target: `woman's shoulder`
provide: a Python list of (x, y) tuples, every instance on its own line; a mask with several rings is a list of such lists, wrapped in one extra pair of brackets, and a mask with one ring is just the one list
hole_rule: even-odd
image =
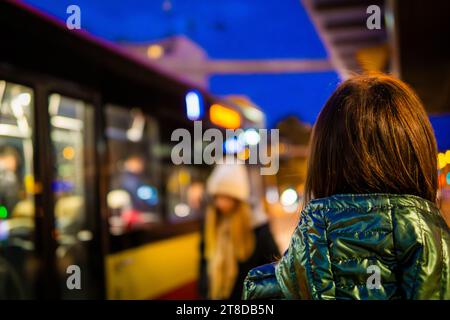
[(271, 263), (269, 264), (263, 265), (253, 269), (249, 272), (244, 282), (244, 286), (243, 297), (241, 297), (245, 300), (264, 299), (283, 299), (284, 297), (275, 275), (275, 263)]
[[(437, 229), (436, 234), (447, 231), (444, 219), (435, 203), (414, 195), (400, 194), (372, 194), (341, 194), (323, 198), (315, 199), (309, 202), (302, 211), (298, 227), (305, 232), (311, 229), (321, 228), (336, 236), (343, 234), (357, 234), (361, 239), (372, 234), (399, 232), (406, 225), (410, 231), (405, 234), (418, 235), (422, 234), (421, 228), (425, 225), (430, 225), (429, 229)], [(420, 241), (410, 236), (411, 240)], [(351, 225), (347, 221), (352, 221)]]

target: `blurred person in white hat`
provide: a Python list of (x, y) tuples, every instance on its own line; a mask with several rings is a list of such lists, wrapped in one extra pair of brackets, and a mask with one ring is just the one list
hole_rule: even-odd
[(240, 299), (243, 287), (243, 282), (248, 271), (263, 262), (268, 263), (279, 257), (279, 252), (266, 220), (262, 222), (256, 215), (252, 215), (252, 211), (250, 203), (250, 187), (248, 174), (245, 166), (241, 164), (224, 164), (216, 166), (207, 182), (207, 191), (209, 198), (207, 206), (203, 230), (201, 276), (201, 282), (207, 282), (200, 286), (204, 291), (200, 293), (204, 298), (215, 299)]

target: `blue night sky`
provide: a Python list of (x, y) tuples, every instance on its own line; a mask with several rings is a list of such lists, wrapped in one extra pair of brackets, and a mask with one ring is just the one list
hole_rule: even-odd
[[(313, 26), (299, 0), (171, 0), (172, 7), (170, 11), (163, 10), (164, 0), (110, 0), (106, 1), (94, 0), (26, 0), (26, 2), (62, 20), (67, 19), (66, 8), (73, 3), (81, 7), (82, 27), (94, 35), (113, 41), (141, 42), (158, 40), (175, 35), (185, 35), (205, 49), (210, 58), (223, 59), (326, 58), (327, 54)], [(213, 75), (210, 79), (210, 91), (217, 95), (236, 94), (243, 94), (248, 96), (266, 112), (269, 126), (274, 126), (278, 120), (288, 115), (295, 115), (305, 122), (313, 123), (326, 100), (340, 80), (335, 72), (321, 72), (319, 73), (247, 75)], [(430, 117), (436, 132), (440, 149), (450, 149), (450, 139), (447, 138), (450, 133), (450, 117)]]
[[(210, 58), (225, 59), (314, 58), (326, 58), (327, 54), (315, 30), (299, 0), (216, 0), (212, 1), (200, 0), (172, 0), (172, 9), (168, 12), (163, 10), (163, 0), (114, 0), (104, 1), (82, 0), (27, 0), (26, 2), (63, 20), (67, 18), (66, 9), (68, 5), (73, 4), (80, 6), (82, 27), (94, 35), (113, 41), (122, 41), (137, 42), (158, 40), (173, 35), (185, 35), (205, 49)], [(268, 125), (272, 126), (280, 119), (288, 115), (297, 115), (304, 121), (313, 123), (320, 109), (338, 82), (338, 76), (334, 71), (308, 74), (219, 75), (213, 75), (210, 79), (210, 91), (217, 95), (236, 94), (243, 94), (248, 96), (267, 113)]]

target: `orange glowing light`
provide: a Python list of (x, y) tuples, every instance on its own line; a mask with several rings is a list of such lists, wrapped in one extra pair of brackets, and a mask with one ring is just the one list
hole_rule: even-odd
[(157, 59), (161, 58), (164, 54), (164, 49), (161, 45), (155, 44), (154, 45), (150, 45), (147, 49), (147, 56), (151, 59)]
[(213, 104), (210, 108), (210, 119), (212, 123), (224, 128), (231, 129), (236, 129), (240, 127), (241, 123), (241, 119), (240, 114), (236, 111), (218, 104)]
[(68, 146), (64, 148), (62, 152), (64, 158), (68, 160), (70, 160), (74, 159), (75, 155), (75, 151), (73, 147), (69, 146)]
[(439, 169), (443, 169), (447, 164), (446, 157), (444, 153), (439, 153), (438, 156), (438, 167)]
[(238, 159), (243, 160), (243, 161), (248, 160), (250, 156), (250, 152), (249, 148), (246, 148), (243, 150), (237, 155)]

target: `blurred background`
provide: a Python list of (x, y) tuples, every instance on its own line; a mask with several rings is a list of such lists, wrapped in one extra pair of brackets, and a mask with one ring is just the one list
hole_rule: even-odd
[[(0, 56), (0, 281), (7, 284), (0, 291), (0, 298), (18, 297), (23, 298), (192, 299), (202, 298), (201, 280), (204, 261), (204, 218), (208, 202), (207, 181), (214, 167), (204, 164), (175, 166), (170, 157), (172, 147), (171, 134), (177, 127), (193, 132), (193, 121), (201, 120), (204, 128), (243, 129), (242, 138), (224, 142), (223, 153), (233, 154), (245, 163), (252, 219), (269, 225), (279, 252), (284, 252), (298, 220), (306, 174), (307, 144), (316, 118), (327, 99), (339, 83), (353, 74), (372, 71), (387, 72), (401, 78), (417, 91), (429, 114), (438, 141), (439, 204), (446, 219), (450, 220), (450, 55), (448, 43), (450, 36), (450, 6), (448, 1), (392, 0), (155, 0), (103, 1), (81, 0), (27, 0), (0, 2), (0, 28), (2, 32)], [(276, 147), (281, 167), (276, 175), (262, 176), (258, 165), (248, 164), (250, 148), (261, 141), (257, 128), (279, 129), (280, 140)], [(67, 267), (71, 265), (81, 266), (81, 290), (70, 290), (67, 285)], [(206, 147), (200, 137), (192, 142), (193, 155)]]

